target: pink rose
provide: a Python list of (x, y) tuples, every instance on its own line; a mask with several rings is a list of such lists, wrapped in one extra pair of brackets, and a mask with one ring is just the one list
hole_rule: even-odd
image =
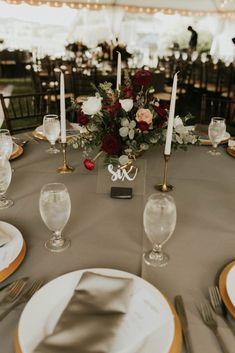
[(140, 108), (137, 112), (136, 115), (136, 120), (139, 122), (146, 122), (149, 126), (152, 123), (153, 115), (149, 109)]

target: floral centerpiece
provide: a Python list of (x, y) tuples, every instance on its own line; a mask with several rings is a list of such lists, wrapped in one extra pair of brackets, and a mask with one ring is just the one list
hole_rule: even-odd
[[(144, 151), (148, 150), (151, 145), (162, 144), (165, 142), (168, 114), (168, 108), (160, 103), (154, 88), (151, 84), (153, 77), (153, 73), (146, 70), (138, 70), (131, 79), (126, 71), (125, 78), (120, 90), (113, 90), (111, 83), (106, 82), (98, 86), (96, 95), (81, 103), (74, 101), (73, 108), (77, 117), (77, 121), (81, 128), (81, 133), (70, 141), (74, 148), (81, 147), (84, 151), (86, 157), (98, 149), (97, 155), (92, 158), (87, 158), (83, 161), (86, 168), (92, 170), (95, 166), (95, 161), (102, 153), (105, 157), (105, 162), (108, 163), (126, 165), (130, 160)], [(189, 117), (182, 119), (178, 117), (175, 120), (173, 132), (173, 145), (185, 148), (185, 145), (196, 143), (197, 139), (183, 124)]]

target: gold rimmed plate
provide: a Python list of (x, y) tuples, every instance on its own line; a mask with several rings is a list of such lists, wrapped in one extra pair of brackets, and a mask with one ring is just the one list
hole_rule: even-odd
[[(158, 352), (177, 353), (181, 353), (182, 343), (181, 326), (177, 315), (173, 307), (159, 290), (141, 278), (129, 273), (112, 269), (102, 269), (96, 268), (71, 272), (57, 278), (48, 283), (35, 294), (26, 305), (21, 315), (15, 339), (15, 353), (31, 353), (42, 339), (50, 333), (70, 299), (83, 272), (87, 271), (115, 277), (124, 277), (133, 279), (133, 286), (131, 300), (125, 322), (128, 324), (118, 332), (115, 341), (115, 348), (112, 353), (119, 353), (135, 347), (137, 351), (139, 346), (146, 353), (152, 351)], [(59, 293), (55, 298), (54, 292)], [(29, 326), (31, 335), (28, 335)], [(152, 325), (148, 325), (151, 321)]]
[(13, 151), (10, 157), (10, 160), (13, 160), (17, 158), (22, 155), (24, 151), (22, 146), (19, 145), (15, 143), (13, 143)]
[(219, 288), (221, 296), (225, 305), (227, 309), (234, 318), (235, 318), (235, 307), (231, 301), (228, 294), (227, 289), (227, 279), (229, 272), (235, 265), (235, 261), (232, 261), (232, 262), (225, 266), (220, 275), (219, 280)]
[(230, 156), (235, 157), (235, 148), (229, 147), (228, 146), (226, 150), (227, 152)]
[[(71, 137), (77, 136), (79, 133), (81, 129), (81, 127), (76, 123), (69, 123), (70, 127), (66, 129), (67, 139), (69, 139)], [(32, 131), (32, 135), (36, 138), (42, 140), (47, 140), (43, 133), (43, 126), (41, 125), (36, 128), (36, 129)]]

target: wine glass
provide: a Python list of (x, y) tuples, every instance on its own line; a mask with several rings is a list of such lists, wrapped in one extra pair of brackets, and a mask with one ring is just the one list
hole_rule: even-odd
[(9, 160), (13, 150), (13, 143), (12, 138), (8, 129), (0, 129), (0, 156), (4, 156)]
[(47, 114), (49, 115), (45, 115), (43, 121), (43, 131), (44, 135), (48, 140), (50, 143), (50, 147), (46, 152), (53, 154), (59, 153), (61, 151), (55, 147), (56, 140), (59, 138), (60, 132), (60, 123), (57, 115), (51, 114)]
[(223, 140), (226, 130), (226, 128), (225, 119), (218, 117), (212, 117), (208, 128), (208, 132), (209, 138), (211, 142), (213, 147), (212, 150), (211, 150), (207, 152), (214, 156), (222, 154), (217, 150), (217, 148), (218, 144)]
[(152, 266), (164, 266), (168, 263), (169, 259), (168, 255), (162, 252), (162, 247), (169, 239), (173, 233), (175, 228), (176, 222), (176, 206), (173, 197), (165, 194), (155, 193), (149, 197), (145, 206), (143, 219), (145, 232), (153, 247), (152, 251), (145, 252), (143, 256), (145, 263)]
[(69, 194), (67, 189), (65, 185), (61, 183), (51, 183), (43, 186), (40, 195), (39, 205), (40, 211), (41, 216), (45, 224), (52, 232), (52, 237), (48, 240), (44, 244), (47, 249), (53, 252), (60, 252), (66, 250), (70, 245), (70, 240), (62, 237), (62, 231), (67, 223), (70, 216), (71, 208), (71, 203)]
[(5, 194), (10, 184), (12, 175), (12, 171), (10, 163), (6, 157), (7, 156), (0, 156), (0, 209), (3, 209), (11, 207), (13, 205), (13, 201), (9, 199), (6, 198)]

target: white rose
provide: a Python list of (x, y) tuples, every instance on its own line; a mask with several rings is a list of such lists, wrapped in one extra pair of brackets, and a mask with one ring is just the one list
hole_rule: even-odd
[(131, 99), (120, 99), (119, 101), (123, 109), (127, 112), (129, 112), (133, 107), (133, 100)]
[(129, 130), (129, 128), (124, 126), (125, 127), (121, 127), (119, 130), (119, 133), (121, 137), (125, 137), (128, 136)]
[(89, 115), (93, 115), (99, 112), (100, 111), (102, 106), (101, 103), (102, 98), (100, 97), (90, 97), (84, 102), (83, 102), (82, 106), (82, 110), (84, 114)]

